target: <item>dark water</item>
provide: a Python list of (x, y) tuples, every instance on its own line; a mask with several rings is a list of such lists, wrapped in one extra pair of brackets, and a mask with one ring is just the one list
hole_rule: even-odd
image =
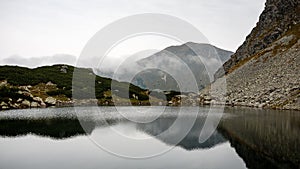
[[(220, 122), (214, 123), (216, 129), (204, 143), (199, 142), (199, 135), (203, 128), (207, 114), (209, 108), (201, 108), (196, 119), (191, 107), (180, 109), (185, 115), (179, 116), (179, 108), (167, 108), (164, 113), (158, 119), (154, 108), (148, 113), (146, 107), (139, 107), (140, 114), (131, 114), (129, 109), (125, 107), (119, 110), (125, 113), (119, 114), (113, 107), (101, 107), (101, 111), (97, 112), (94, 108), (81, 108), (75, 113), (74, 108), (18, 110), (0, 112), (0, 169), (32, 169), (36, 168), (89, 169), (99, 168), (104, 169), (133, 169), (137, 168), (146, 169), (164, 169), (168, 168), (183, 169), (212, 169), (275, 168), (299, 168), (300, 160), (300, 112), (265, 110), (242, 108), (226, 108)], [(149, 122), (133, 122), (123, 117), (136, 117), (136, 119), (149, 119)], [(190, 131), (186, 132), (185, 128), (192, 123)], [(157, 106), (157, 112), (162, 110)]]

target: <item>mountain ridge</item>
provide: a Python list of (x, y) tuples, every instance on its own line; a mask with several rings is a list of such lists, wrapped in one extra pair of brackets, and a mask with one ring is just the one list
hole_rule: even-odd
[(300, 8), (299, 1), (295, 0), (267, 0), (265, 4), (265, 8), (261, 15), (259, 16), (259, 20), (256, 25), (243, 43), (231, 57), (228, 61), (224, 63), (223, 67), (225, 72), (221, 69), (217, 71), (215, 75), (215, 79), (222, 77), (225, 74), (229, 73), (230, 69), (232, 68), (240, 62), (240, 63), (246, 60), (260, 51), (268, 47), (277, 40), (295, 25), (300, 23)]
[[(221, 81), (220, 77), (225, 77), (227, 85), (227, 93), (224, 95), (227, 105), (238, 106), (244, 106), (264, 108), (285, 109), (289, 109), (300, 110), (300, 67), (300, 8), (299, 1), (289, 0), (267, 0), (265, 8), (261, 15), (256, 27), (251, 32), (247, 37), (245, 41), (231, 58), (223, 65), (225, 72), (218, 70), (215, 75), (215, 81), (212, 85), (217, 85)], [(202, 91), (202, 96), (209, 95), (208, 89)], [(214, 98), (212, 100), (216, 100), (219, 98)]]

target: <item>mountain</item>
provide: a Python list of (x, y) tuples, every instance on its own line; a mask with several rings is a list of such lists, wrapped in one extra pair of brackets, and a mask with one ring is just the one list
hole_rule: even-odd
[[(226, 99), (228, 104), (233, 105), (238, 105), (287, 109), (300, 109), (300, 60), (300, 43), (299, 39), (300, 35), (300, 28), (299, 24), (300, 18), (300, 8), (299, 1), (295, 0), (267, 0), (263, 11), (256, 26), (247, 37), (245, 41), (224, 65), (225, 75), (227, 83), (227, 90)], [(215, 73), (215, 80), (224, 75), (220, 69)]]
[[(265, 8), (259, 18), (259, 21), (256, 26), (246, 38), (244, 42), (225, 64), (223, 66), (226, 74), (231, 72), (240, 64), (249, 60), (253, 56), (258, 54), (273, 44), (280, 39), (287, 36), (289, 34), (295, 34), (295, 39), (292, 43), (296, 43), (298, 34), (297, 35), (299, 29), (300, 11), (299, 1), (295, 0), (266, 0)], [(223, 75), (221, 69), (216, 73), (216, 77), (220, 77)]]
[[(179, 46), (170, 46), (148, 57), (132, 62), (131, 60), (119, 67), (119, 73), (115, 73), (115, 78), (121, 81), (126, 81), (145, 89), (155, 90), (188, 92), (193, 91), (192, 87), (195, 83), (193, 80), (195, 79), (199, 90), (211, 82), (208, 72), (213, 75), (218, 68), (226, 61), (228, 60), (233, 53), (216, 47), (209, 44), (201, 44), (189, 42)], [(112, 78), (112, 73), (108, 73), (102, 72), (101, 75), (105, 75)], [(178, 82), (186, 82), (180, 90)], [(204, 64), (205, 63), (208, 69), (207, 70)]]
[[(15, 66), (0, 66), (0, 109), (21, 108), (35, 107), (58, 106), (81, 104), (85, 105), (90, 104), (110, 105), (114, 104), (112, 101), (112, 95), (116, 95), (117, 100), (123, 100), (130, 97), (132, 104), (141, 104), (141, 100), (147, 104), (149, 98), (146, 90), (125, 82), (120, 82), (107, 78), (96, 76), (91, 69), (79, 68), (67, 65), (55, 65), (51, 66), (45, 66), (33, 69)], [(94, 86), (87, 85), (88, 81), (94, 82)], [(114, 84), (114, 92), (111, 91), (111, 85)], [(78, 73), (79, 77), (75, 78), (74, 73)], [(76, 96), (73, 96), (75, 90)], [(78, 102), (73, 101), (78, 99)]]
[[(195, 83), (190, 79), (194, 79), (197, 83), (199, 90), (203, 88), (210, 83), (210, 79), (208, 71), (213, 74), (219, 67), (216, 58), (219, 57), (221, 64), (228, 60), (233, 53), (229, 51), (226, 51), (211, 45), (207, 44), (201, 44), (189, 42), (179, 46), (172, 46), (152, 55), (137, 62), (143, 67), (156, 67), (159, 69), (153, 69), (147, 70), (136, 75), (132, 82), (136, 85), (146, 88), (151, 89), (158, 89), (168, 91), (172, 90), (177, 91), (181, 91), (185, 92), (194, 91), (190, 88), (192, 85), (188, 83)], [(183, 88), (179, 89), (179, 85), (180, 81), (190, 82), (185, 84), (187, 85), (183, 85)], [(206, 69), (204, 62), (205, 62), (209, 70)]]

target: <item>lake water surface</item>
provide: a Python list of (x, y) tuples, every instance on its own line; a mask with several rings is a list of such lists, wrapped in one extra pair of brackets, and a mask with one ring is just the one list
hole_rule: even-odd
[[(224, 114), (216, 113), (212, 115), (217, 119), (222, 115), (221, 121), (216, 120), (212, 124), (216, 129), (205, 142), (198, 141), (201, 131), (205, 132), (204, 126), (209, 108), (200, 108), (195, 115), (194, 107), (168, 107), (164, 110), (160, 107), (137, 107), (139, 114), (133, 114), (129, 108), (121, 107), (118, 111), (113, 107), (83, 107), (75, 109), (71, 108), (32, 109), (0, 111), (0, 169), (94, 169), (206, 169), (210, 169), (277, 168), (299, 168), (300, 164), (300, 113), (296, 111), (282, 111), (241, 108), (225, 108)], [(212, 112), (218, 112), (218, 108), (214, 108)]]

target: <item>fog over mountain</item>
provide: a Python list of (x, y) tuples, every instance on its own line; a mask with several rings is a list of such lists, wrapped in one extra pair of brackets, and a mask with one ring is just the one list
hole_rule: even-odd
[[(190, 42), (177, 46), (170, 46), (160, 51), (156, 50), (150, 50), (142, 51), (130, 56), (122, 57), (111, 57), (105, 58), (101, 63), (99, 58), (95, 57), (87, 60), (83, 63), (79, 63), (80, 68), (81, 67), (91, 68), (92, 63), (99, 62), (98, 67), (93, 68), (96, 74), (121, 81), (130, 82), (140, 87), (153, 90), (157, 89), (161, 90), (170, 91), (170, 90), (187, 92), (194, 91), (201, 89), (212, 81), (212, 76), (224, 62), (228, 60), (233, 53), (229, 51), (223, 50), (212, 45), (206, 44), (201, 44)], [(64, 54), (57, 54), (52, 56), (34, 57), (24, 57), (17, 55), (0, 60), (1, 65), (17, 65), (32, 68), (48, 65), (58, 64), (79, 65), (76, 62), (77, 57), (72, 55)]]
[(233, 53), (229, 51), (223, 50), (212, 45), (206, 44), (201, 44), (189, 42), (179, 46), (172, 46), (165, 48), (165, 49), (145, 58), (135, 59), (139, 56), (133, 55), (122, 63), (116, 71), (109, 71), (108, 69), (100, 68), (97, 70), (97, 74), (123, 81), (130, 82), (143, 88), (151, 89), (183, 91), (187, 92), (191, 91), (195, 91), (192, 84), (197, 83), (197, 90), (201, 89), (213, 80), (211, 76), (217, 71), (224, 62), (228, 60)]

